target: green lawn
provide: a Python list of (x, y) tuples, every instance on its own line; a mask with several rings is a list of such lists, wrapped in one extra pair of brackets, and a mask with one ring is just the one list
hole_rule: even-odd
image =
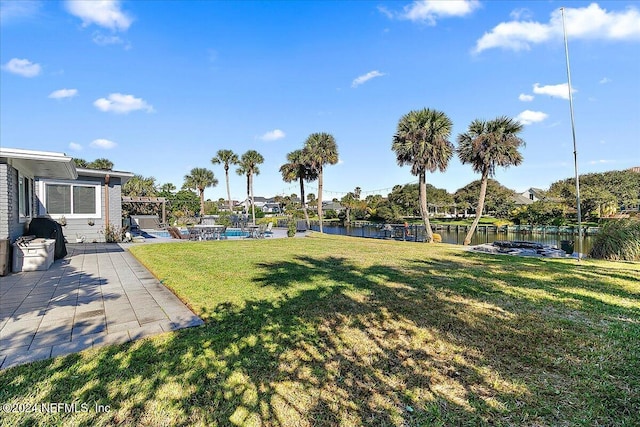
[(457, 246), (420, 244), (313, 234), (311, 238), (250, 241), (195, 242), (137, 246), (131, 251), (206, 322), (205, 326), (0, 371), (0, 403), (55, 402), (87, 402), (111, 406), (109, 413), (82, 412), (74, 414), (0, 414), (2, 425), (36, 424), (137, 425), (359, 426), (502, 425), (554, 426), (575, 425), (640, 425), (640, 264), (507, 257), (470, 253)]

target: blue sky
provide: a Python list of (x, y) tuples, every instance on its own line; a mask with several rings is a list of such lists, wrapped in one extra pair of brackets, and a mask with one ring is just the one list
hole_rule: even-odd
[[(496, 179), (519, 192), (531, 187), (547, 188), (553, 181), (573, 176), (573, 152), (564, 48), (559, 8), (565, 7), (571, 68), (580, 173), (625, 169), (640, 164), (640, 4), (636, 2), (475, 1), (233, 2), (207, 1), (0, 1), (0, 6), (0, 143), (6, 147), (58, 151), (88, 160), (109, 158), (117, 169), (156, 178), (158, 184), (171, 182), (179, 188), (193, 166), (213, 169), (221, 184), (205, 192), (206, 198), (226, 197), (223, 167), (209, 163), (218, 149), (231, 149), (240, 154), (254, 148), (266, 158), (255, 181), (255, 195), (298, 194), (297, 185), (284, 183), (278, 171), (288, 152), (300, 148), (312, 132), (330, 132), (337, 140), (341, 163), (325, 168), (325, 198), (339, 197), (359, 185), (366, 194), (387, 194), (393, 185), (417, 181), (407, 167), (399, 168), (390, 147), (399, 118), (411, 110), (427, 107), (443, 111), (453, 120), (452, 142), (475, 118), (490, 119), (506, 114), (525, 123), (522, 166), (497, 170)], [(454, 157), (445, 173), (428, 174), (427, 182), (452, 192), (479, 177)], [(232, 198), (243, 198), (246, 181), (234, 173), (231, 177)]]

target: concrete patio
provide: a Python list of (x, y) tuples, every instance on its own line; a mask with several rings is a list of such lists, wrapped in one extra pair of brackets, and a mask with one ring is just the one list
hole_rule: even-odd
[(170, 291), (166, 288), (127, 251), (117, 244), (67, 244), (68, 255), (63, 259), (55, 261), (48, 271), (14, 273), (0, 278), (0, 370), (16, 365), (72, 353), (94, 347), (125, 342), (160, 333), (203, 324), (202, 320), (195, 315)]

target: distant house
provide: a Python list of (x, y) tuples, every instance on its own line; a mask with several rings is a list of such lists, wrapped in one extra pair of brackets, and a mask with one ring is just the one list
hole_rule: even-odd
[[(256, 207), (262, 208), (267, 202), (267, 198), (259, 196), (254, 196), (253, 200)], [(249, 206), (251, 205), (251, 197), (247, 199), (243, 200), (240, 204), (244, 206), (245, 204)]]
[(640, 173), (640, 166), (636, 166), (638, 167), (633, 167), (629, 169), (631, 172)]
[(63, 224), (63, 233), (69, 242), (82, 237), (88, 242), (105, 242), (104, 230), (107, 224), (118, 227), (122, 226), (121, 187), (134, 174), (127, 172), (76, 168), (72, 158), (63, 153), (7, 148), (0, 148), (0, 239), (8, 239), (12, 242), (27, 232), (29, 222), (36, 217), (49, 217)]
[(515, 205), (518, 206), (525, 206), (533, 203), (535, 202), (531, 199), (521, 194), (514, 194), (513, 199)]
[(545, 191), (541, 189), (532, 187), (525, 191), (519, 194), (522, 196), (527, 198), (533, 202), (540, 200), (544, 200), (545, 198)]
[(323, 200), (322, 206), (323, 212), (325, 212), (329, 210), (332, 210), (338, 213), (343, 212), (341, 211), (345, 210), (344, 206), (339, 202), (335, 201), (328, 201), (324, 202)]
[[(219, 211), (228, 212), (229, 212), (229, 204), (228, 200), (225, 199), (224, 201), (220, 201), (216, 202), (216, 206), (218, 207)], [(232, 199), (231, 202), (233, 208), (235, 209), (235, 207), (240, 206), (242, 202), (235, 200)]]
[(265, 203), (262, 207), (262, 211), (266, 214), (278, 214), (282, 213), (282, 209), (279, 203)]

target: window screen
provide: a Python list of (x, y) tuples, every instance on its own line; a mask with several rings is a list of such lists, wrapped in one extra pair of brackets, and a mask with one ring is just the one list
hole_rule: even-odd
[(46, 192), (47, 210), (49, 214), (71, 214), (71, 187), (67, 185), (57, 185), (51, 184), (46, 186)]
[(92, 186), (73, 186), (73, 214), (96, 214), (96, 188)]

